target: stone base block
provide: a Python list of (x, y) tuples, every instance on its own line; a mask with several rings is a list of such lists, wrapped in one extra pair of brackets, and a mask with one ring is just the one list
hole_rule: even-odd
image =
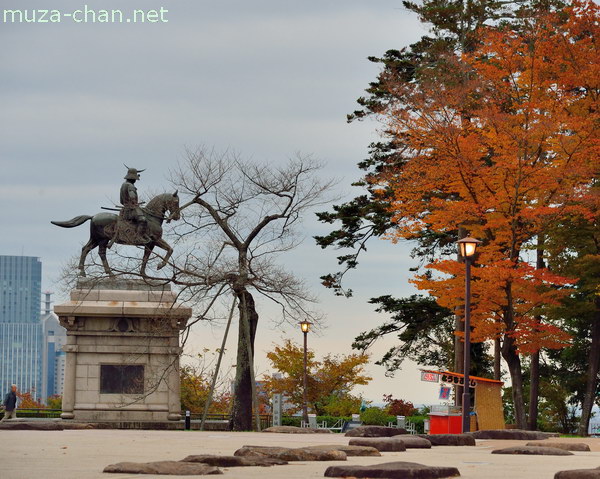
[(88, 422), (109, 422), (132, 421), (169, 421), (169, 413), (165, 411), (138, 411), (98, 410), (75, 410), (73, 413), (73, 418), (75, 421)]

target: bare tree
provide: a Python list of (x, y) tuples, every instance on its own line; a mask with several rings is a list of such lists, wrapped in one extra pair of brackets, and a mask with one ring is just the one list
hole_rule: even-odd
[[(181, 341), (185, 343), (191, 327), (199, 321), (224, 320), (233, 298), (226, 299), (224, 295), (231, 294), (236, 298), (239, 315), (239, 328), (234, 402), (231, 427), (235, 430), (252, 429), (252, 404), (258, 412), (253, 363), (253, 352), (259, 317), (256, 304), (256, 295), (277, 303), (280, 309), (280, 323), (294, 323), (306, 319), (318, 323), (321, 317), (312, 308), (315, 301), (302, 280), (276, 262), (277, 256), (297, 246), (304, 237), (299, 229), (303, 215), (313, 208), (335, 200), (327, 195), (334, 181), (321, 179), (321, 164), (306, 156), (297, 155), (282, 165), (245, 161), (232, 151), (219, 152), (205, 148), (187, 151), (185, 160), (172, 172), (171, 179), (178, 189), (181, 197), (181, 221), (174, 224), (175, 254), (169, 263), (170, 267), (161, 270), (160, 275), (138, 274), (141, 258), (134, 255), (131, 247), (114, 247), (111, 269), (116, 277), (141, 277), (147, 281), (170, 282), (178, 286), (178, 299), (195, 305), (198, 312), (188, 323)], [(96, 259), (88, 268), (88, 277), (102, 279), (106, 274)], [(154, 253), (163, 263), (168, 259)], [(75, 270), (68, 268), (72, 277)]]
[(178, 236), (177, 257), (173, 264), (174, 269), (173, 282), (185, 286), (190, 299), (214, 298), (227, 291), (232, 292), (238, 300), (239, 327), (234, 405), (232, 415), (232, 427), (235, 431), (252, 429), (252, 403), (257, 407), (253, 363), (254, 342), (259, 318), (255, 298), (257, 294), (277, 303), (281, 311), (281, 321), (292, 323), (306, 319), (318, 322), (319, 316), (311, 308), (314, 299), (308, 292), (303, 282), (276, 262), (276, 256), (295, 247), (303, 239), (298, 229), (302, 215), (312, 208), (330, 201), (324, 197), (334, 182), (320, 180), (321, 165), (309, 157), (297, 156), (281, 166), (244, 161), (232, 151), (218, 152), (204, 148), (188, 151), (186, 159), (172, 174), (172, 180), (178, 187), (181, 195), (189, 197), (189, 202), (183, 206), (183, 222), (174, 228)]

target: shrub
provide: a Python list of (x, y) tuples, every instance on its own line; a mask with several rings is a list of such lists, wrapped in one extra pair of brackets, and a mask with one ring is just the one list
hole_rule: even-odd
[(60, 395), (54, 395), (49, 397), (48, 397), (46, 402), (49, 409), (62, 409), (62, 396)]
[(424, 405), (418, 411), (417, 415), (422, 416), (427, 416), (431, 411), (431, 407)]
[(375, 407), (368, 408), (360, 414), (361, 421), (366, 425), (374, 425), (387, 426), (388, 423), (396, 421), (396, 417), (388, 414), (380, 408)]
[(401, 400), (403, 399), (394, 399), (391, 394), (389, 395), (384, 395), (383, 398), (387, 405), (385, 409), (388, 414), (395, 416), (399, 415), (408, 417), (418, 413), (417, 409), (414, 406), (412, 402)]
[(341, 395), (331, 395), (327, 400), (326, 404), (322, 405), (320, 408), (324, 414), (333, 417), (340, 417), (349, 416), (360, 411), (360, 409), (362, 402), (362, 398), (350, 395), (351, 394), (345, 394)]
[(414, 416), (409, 417), (405, 418), (411, 423), (415, 424), (416, 432), (420, 434), (424, 434), (424, 420), (428, 418), (425, 416), (419, 416)]
[(300, 427), (302, 418), (298, 416), (283, 416), (281, 422), (282, 426), (291, 426)]
[(34, 398), (34, 396), (32, 393), (33, 389), (32, 391), (22, 392), (17, 392), (17, 396), (19, 400), (18, 405), (19, 409), (43, 409), (47, 407), (43, 404), (42, 404), (40, 400)]

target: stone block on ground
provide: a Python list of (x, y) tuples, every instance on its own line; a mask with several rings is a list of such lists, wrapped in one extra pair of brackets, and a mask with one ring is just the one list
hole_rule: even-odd
[(469, 434), (420, 434), (417, 436), (429, 440), (432, 446), (475, 446), (476, 444), (475, 438)]
[(365, 437), (363, 438), (354, 438), (349, 441), (349, 445), (354, 446), (369, 446), (374, 448), (381, 452), (398, 452), (405, 451), (407, 446), (402, 439), (393, 437)]
[(600, 467), (595, 469), (585, 469), (573, 470), (559, 471), (554, 475), (554, 479), (600, 479)]
[(484, 430), (466, 433), (471, 435), (476, 439), (498, 439), (521, 440), (529, 440), (529, 441), (546, 439), (550, 437), (559, 437), (560, 434), (535, 431), (530, 431), (515, 429), (500, 429), (496, 430)]
[(573, 455), (572, 452), (557, 448), (549, 447), (520, 446), (519, 446), (514, 446), (501, 449), (492, 450), (492, 454), (502, 454), (525, 455), (549, 455), (560, 456)]
[(317, 433), (324, 434), (322, 433), (330, 434), (331, 432), (330, 430), (321, 428), (304, 428), (293, 426), (273, 426), (262, 430), (262, 432), (269, 433), (277, 433), (300, 434), (308, 434)]
[(399, 435), (403, 435), (407, 434), (406, 429), (402, 428), (397, 428), (381, 426), (360, 426), (347, 432), (344, 436), (351, 437), (391, 437)]
[(157, 461), (155, 462), (142, 463), (130, 462), (123, 462), (106, 466), (103, 472), (108, 473), (145, 474), (172, 475), (210, 475), (223, 474), (221, 470), (215, 467), (202, 463), (197, 463), (173, 461)]
[(397, 439), (403, 441), (407, 449), (419, 448), (420, 449), (429, 449), (433, 446), (429, 439), (421, 437), (414, 435), (404, 435), (402, 436), (394, 437), (389, 439)]
[(309, 446), (305, 448), (308, 449), (331, 450), (338, 450), (344, 452), (348, 456), (381, 456), (380, 452), (376, 448), (369, 446), (347, 445), (318, 445), (316, 446)]
[(330, 466), (325, 472), (325, 477), (379, 478), (392, 479), (398, 479), (413, 478), (417, 479), (442, 478), (456, 477), (461, 475), (456, 467), (435, 467), (409, 462), (392, 462), (368, 466), (342, 465)]
[(226, 467), (260, 466), (267, 467), (275, 465), (284, 465), (289, 463), (287, 461), (280, 459), (268, 457), (257, 457), (229, 456), (207, 455), (190, 455), (179, 462), (203, 463), (211, 466)]
[(64, 428), (62, 424), (58, 422), (50, 421), (46, 422), (40, 421), (29, 421), (25, 422), (15, 421), (10, 421), (0, 422), (0, 430), (29, 430), (52, 431), (63, 430)]
[(545, 442), (528, 442), (525, 446), (545, 447), (549, 447), (563, 449), (569, 451), (574, 451), (589, 452), (590, 448), (588, 444), (584, 443), (574, 443)]
[(342, 450), (332, 450), (313, 448), (291, 448), (279, 447), (257, 446), (248, 446), (246, 445), (234, 452), (234, 456), (253, 457), (269, 457), (292, 462), (293, 461), (344, 461), (348, 458)]

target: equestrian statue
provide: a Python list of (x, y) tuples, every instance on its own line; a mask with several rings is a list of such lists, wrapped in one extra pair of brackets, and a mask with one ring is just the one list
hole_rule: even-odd
[[(98, 247), (101, 260), (105, 271), (108, 275), (114, 276), (107, 261), (106, 252), (115, 243), (126, 245), (144, 246), (144, 252), (140, 274), (145, 277), (147, 263), (153, 248), (157, 246), (167, 252), (158, 269), (165, 267), (173, 252), (172, 248), (162, 237), (162, 221), (180, 220), (180, 212), (178, 192), (161, 194), (153, 198), (144, 206), (139, 202), (135, 182), (140, 179), (140, 173), (144, 171), (125, 166), (128, 170), (120, 190), (120, 208), (102, 208), (120, 212), (117, 214), (101, 212), (93, 216), (84, 215), (78, 216), (68, 221), (50, 221), (55, 225), (66, 228), (72, 228), (91, 220), (90, 229), (90, 240), (83, 246), (79, 264), (79, 275), (85, 278), (85, 260), (87, 256), (94, 248)], [(165, 216), (168, 211), (169, 216)]]

